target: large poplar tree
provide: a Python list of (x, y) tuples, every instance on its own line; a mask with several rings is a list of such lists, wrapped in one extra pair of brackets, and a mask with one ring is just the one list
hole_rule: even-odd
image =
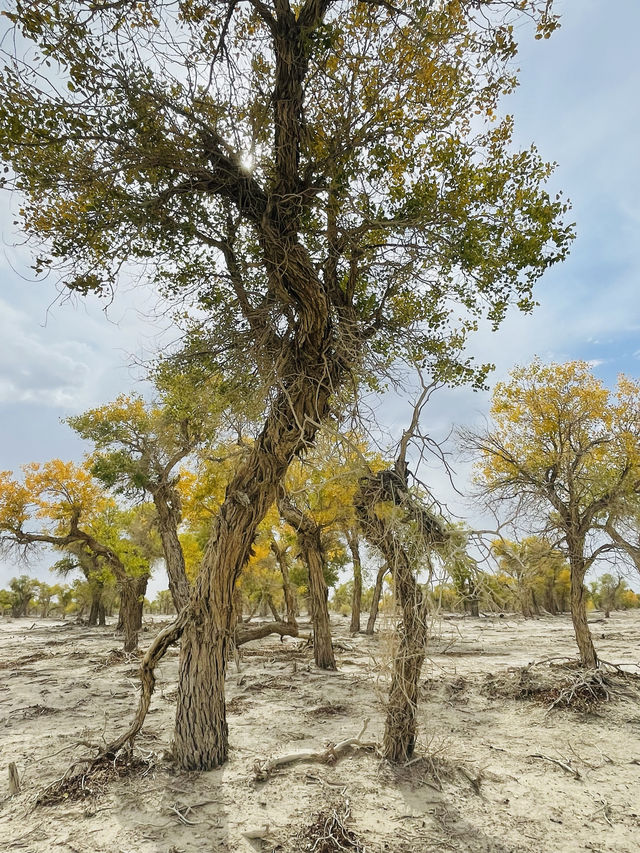
[(215, 522), (188, 610), (178, 618), (182, 639), (175, 737), (175, 755), (184, 768), (210, 768), (226, 761), (228, 745), (223, 688), (228, 644), (232, 632), (234, 584), (249, 554), (258, 524), (274, 500), (290, 461), (311, 445), (340, 385), (401, 360), (418, 361), (449, 381), (482, 381), (484, 372), (457, 358), (465, 336), (483, 315), (498, 325), (510, 302), (529, 309), (534, 281), (566, 253), (572, 230), (563, 221), (567, 206), (542, 188), (551, 170), (534, 149), (511, 151), (512, 119), (496, 117), (499, 97), (513, 89), (514, 23), (523, 14), (532, 18), (541, 38), (556, 28), (548, 0), (405, 0), (397, 4), (368, 0), (207, 0), (114, 0), (18, 0), (6, 13), (16, 32), (4, 41), (5, 65), (0, 78), (0, 152), (10, 167), (6, 182), (22, 196), (21, 227), (39, 244), (36, 270), (57, 270), (64, 285), (78, 293), (108, 293), (122, 272), (149, 277), (167, 294), (189, 298), (198, 310), (199, 340), (224, 374), (253, 372), (266, 398), (263, 429), (236, 472)]

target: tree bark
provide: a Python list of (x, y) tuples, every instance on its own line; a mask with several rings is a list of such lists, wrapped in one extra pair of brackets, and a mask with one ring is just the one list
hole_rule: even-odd
[(327, 336), (327, 311), (318, 305), (318, 294), (313, 291), (307, 297), (311, 314), (302, 312), (301, 327), (292, 346), (293, 365), (283, 364), (283, 387), (277, 395), (261, 432), (227, 488), (226, 497), (214, 522), (189, 608), (189, 617), (183, 633), (180, 654), (174, 748), (175, 758), (184, 769), (211, 769), (225, 763), (228, 752), (228, 731), (225, 712), (224, 679), (229, 645), (235, 626), (233, 601), (235, 583), (249, 556), (258, 526), (274, 501), (291, 460), (313, 442), (319, 423), (328, 415), (330, 392), (338, 378), (327, 374), (327, 365), (335, 364), (335, 359), (325, 350), (331, 344)]
[(278, 509), (283, 519), (295, 529), (301, 556), (308, 569), (311, 613), (314, 641), (314, 661), (319, 668), (329, 670), (337, 670), (331, 637), (330, 620), (328, 608), (328, 589), (324, 575), (324, 555), (321, 539), (321, 530), (312, 517), (298, 508), (284, 492), (278, 497)]
[(570, 604), (573, 626), (582, 666), (586, 668), (594, 669), (598, 667), (599, 663), (588, 624), (586, 605), (587, 597), (584, 582), (585, 571), (580, 562), (575, 560), (570, 560)]
[(365, 633), (373, 636), (379, 610), (379, 605), (382, 593), (384, 578), (388, 571), (388, 567), (385, 562), (379, 569), (376, 578), (370, 610)]
[(88, 620), (88, 626), (97, 626), (100, 613), (100, 608), (103, 591), (103, 585), (100, 583), (91, 583), (91, 602)]
[(353, 590), (351, 606), (351, 612), (350, 633), (358, 633), (360, 629), (361, 602), (362, 596), (362, 567), (360, 554), (358, 537), (356, 533), (349, 531), (347, 534), (347, 540), (352, 557), (353, 569)]

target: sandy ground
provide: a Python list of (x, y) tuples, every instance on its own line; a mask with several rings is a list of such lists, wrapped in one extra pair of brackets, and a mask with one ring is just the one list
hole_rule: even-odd
[[(32, 853), (190, 853), (194, 851), (304, 851), (314, 846), (303, 834), (320, 811), (338, 803), (350, 804), (351, 826), (367, 853), (408, 853), (452, 850), (473, 853), (637, 853), (640, 846), (640, 693), (634, 688), (587, 715), (568, 710), (551, 710), (534, 701), (499, 697), (491, 687), (513, 668), (539, 659), (574, 654), (569, 617), (444, 619), (436, 627), (423, 677), (418, 758), (405, 768), (391, 768), (370, 752), (349, 755), (333, 766), (303, 763), (279, 769), (264, 783), (254, 780), (254, 761), (297, 750), (316, 749), (359, 733), (364, 718), (371, 718), (367, 737), (381, 738), (390, 658), (390, 634), (349, 637), (347, 619), (335, 620), (335, 635), (348, 648), (338, 651), (339, 673), (325, 673), (314, 669), (310, 650), (273, 638), (244, 649), (240, 672), (230, 665), (227, 690), (231, 756), (224, 768), (206, 773), (181, 773), (162, 754), (171, 741), (178, 650), (171, 650), (160, 667), (156, 693), (137, 751), (148, 760), (130, 775), (89, 780), (86, 799), (33, 807), (38, 792), (62, 775), (73, 759), (91, 751), (82, 741), (100, 744), (122, 731), (134, 708), (137, 690), (135, 659), (110, 664), (109, 653), (121, 645), (111, 629), (90, 629), (53, 620), (0, 620), (0, 850)], [(633, 670), (640, 661), (640, 613), (636, 611), (593, 622), (599, 655)], [(7, 766), (15, 761), (23, 784), (20, 794), (7, 796)], [(145, 647), (157, 626), (150, 625), (142, 640)], [(247, 838), (256, 831), (267, 838)]]

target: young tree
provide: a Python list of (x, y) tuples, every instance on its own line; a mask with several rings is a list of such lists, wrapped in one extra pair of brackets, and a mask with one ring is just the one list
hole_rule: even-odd
[(213, 353), (224, 376), (250, 373), (263, 384), (266, 406), (262, 430), (237, 470), (211, 531), (189, 611), (175, 630), (182, 632), (174, 753), (184, 768), (207, 769), (226, 761), (228, 745), (223, 678), (233, 623), (234, 584), (247, 560), (258, 525), (274, 501), (291, 460), (307, 451), (331, 409), (332, 393), (350, 378), (380, 371), (399, 358), (425, 363), (449, 381), (482, 381), (485, 371), (459, 359), (460, 344), (482, 314), (497, 325), (511, 302), (530, 309), (532, 285), (545, 269), (565, 256), (572, 231), (563, 222), (565, 203), (549, 197), (542, 186), (551, 171), (533, 149), (511, 153), (512, 120), (495, 120), (497, 99), (516, 85), (510, 63), (516, 51), (512, 17), (529, 12), (545, 37), (558, 25), (549, 0), (449, 0), (436, 4), (410, 0), (402, 5), (346, 0), (264, 0), (133, 4), (51, 0), (33, 5), (19, 0), (7, 14), (18, 32), (0, 80), (0, 150), (16, 176), (6, 182), (24, 196), (20, 217), (26, 233), (41, 243), (36, 270), (60, 269), (65, 285), (81, 294), (108, 291), (125, 264), (143, 261), (169, 295), (194, 295), (204, 321), (205, 345), (191, 350)]
[(572, 619), (581, 662), (586, 667), (597, 667), (598, 659), (587, 623), (585, 575), (597, 558), (616, 547), (610, 539), (604, 539), (601, 531), (612, 510), (633, 499), (640, 488), (640, 385), (620, 376), (616, 393), (612, 395), (592, 373), (589, 364), (580, 361), (547, 365), (535, 360), (530, 366), (514, 368), (508, 381), (495, 385), (491, 412), (494, 424), (484, 433), (463, 432), (464, 443), (479, 454), (478, 480), (485, 495), (499, 504), (504, 501), (513, 503), (519, 508), (520, 524), (527, 518), (540, 526), (547, 536), (558, 535), (570, 566)]

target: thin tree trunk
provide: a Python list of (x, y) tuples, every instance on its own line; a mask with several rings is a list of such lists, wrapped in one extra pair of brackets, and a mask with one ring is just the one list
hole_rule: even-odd
[(271, 594), (265, 595), (266, 601), (272, 616), (276, 623), (280, 621), (280, 615), (277, 610), (274, 603)]
[(373, 635), (379, 611), (379, 605), (382, 593), (384, 578), (388, 571), (388, 567), (385, 562), (379, 569), (376, 578), (370, 610), (366, 629), (365, 633), (369, 635)]
[(582, 666), (594, 669), (598, 667), (598, 659), (588, 625), (586, 605), (587, 597), (584, 585), (584, 578), (585, 572), (583, 567), (572, 562), (570, 577), (570, 603), (572, 620)]
[(329, 670), (337, 670), (331, 639), (330, 619), (328, 608), (328, 589), (324, 575), (324, 555), (321, 540), (321, 529), (309, 515), (298, 508), (286, 494), (282, 493), (278, 499), (278, 509), (283, 519), (295, 529), (298, 540), (301, 556), (308, 569), (309, 577), (310, 608), (314, 639), (314, 661), (319, 668)]
[(351, 552), (353, 567), (353, 590), (351, 606), (351, 612), (350, 633), (358, 633), (360, 630), (360, 622), (362, 591), (362, 569), (358, 537), (356, 533), (352, 532), (347, 532), (347, 541)]
[(281, 547), (274, 540), (271, 546), (281, 571), (286, 613), (286, 622), (297, 629), (297, 622), (295, 613), (296, 609), (295, 596), (292, 589), (289, 576), (289, 569), (286, 549)]
[(158, 527), (161, 539), (167, 573), (169, 587), (177, 613), (188, 603), (191, 589), (186, 573), (184, 555), (178, 534), (178, 529), (181, 519), (181, 512), (179, 496), (175, 488), (168, 485), (164, 485), (154, 490), (153, 498), (158, 518)]
[(106, 624), (106, 613), (104, 604), (101, 601), (98, 607), (98, 625), (104, 627)]

